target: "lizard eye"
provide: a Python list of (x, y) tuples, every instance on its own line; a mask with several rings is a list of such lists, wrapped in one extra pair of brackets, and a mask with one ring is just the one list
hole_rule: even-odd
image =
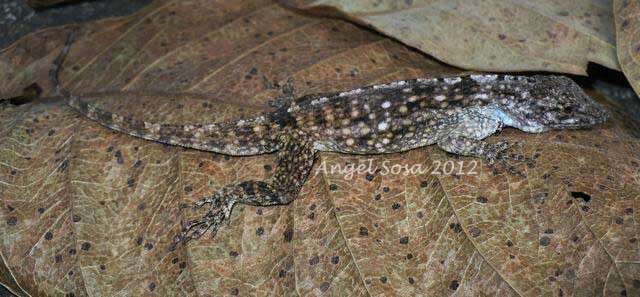
[(572, 113), (573, 111), (573, 106), (567, 106), (564, 108), (567, 113)]

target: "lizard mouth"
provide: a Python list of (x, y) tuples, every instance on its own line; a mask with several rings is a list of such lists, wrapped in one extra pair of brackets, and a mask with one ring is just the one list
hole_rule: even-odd
[(587, 112), (573, 115), (560, 120), (557, 124), (553, 125), (553, 128), (558, 129), (575, 129), (588, 128), (605, 122), (610, 116), (609, 112), (602, 108), (595, 108)]

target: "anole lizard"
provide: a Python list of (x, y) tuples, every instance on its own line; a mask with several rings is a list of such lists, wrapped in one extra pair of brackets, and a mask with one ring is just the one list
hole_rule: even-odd
[(238, 203), (260, 206), (288, 204), (295, 199), (311, 170), (318, 152), (338, 152), (350, 154), (369, 154), (396, 153), (434, 144), (449, 153), (482, 158), (490, 163), (502, 159), (509, 143), (488, 144), (482, 140), (507, 126), (531, 133), (539, 133), (554, 129), (570, 129), (587, 128), (605, 121), (610, 114), (567, 77), (546, 75), (520, 76), (490, 74), (468, 75), (457, 77), (423, 78), (398, 81), (327, 94), (309, 95), (287, 102), (275, 110), (255, 117), (210, 124), (177, 125), (148, 122), (103, 110), (85, 101), (82, 96), (73, 96), (59, 87), (58, 76), (63, 60), (70, 49), (72, 34), (55, 63), (49, 78), (77, 112), (111, 129), (153, 141), (234, 156), (245, 156), (277, 152), (277, 167), (272, 177), (266, 181), (250, 180), (226, 185), (212, 196), (203, 198), (195, 204), (199, 208), (209, 203), (209, 208), (202, 218), (185, 224), (181, 234), (174, 238), (175, 243), (198, 238), (210, 229), (214, 233), (223, 222), (228, 219), (234, 206)]

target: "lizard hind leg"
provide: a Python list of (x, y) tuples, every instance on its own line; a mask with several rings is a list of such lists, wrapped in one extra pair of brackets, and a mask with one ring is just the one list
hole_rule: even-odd
[(312, 168), (316, 152), (311, 141), (305, 136), (293, 132), (280, 134), (277, 138), (281, 145), (277, 155), (277, 166), (273, 176), (267, 181), (248, 180), (233, 184), (226, 185), (210, 197), (204, 198), (194, 204), (195, 209), (200, 209), (208, 204), (207, 212), (200, 218), (184, 224), (181, 233), (174, 238), (174, 244), (185, 243), (192, 239), (197, 239), (210, 230), (213, 236), (224, 221), (228, 221), (234, 206), (239, 203), (257, 206), (285, 205), (294, 200), (297, 196), (308, 175)]

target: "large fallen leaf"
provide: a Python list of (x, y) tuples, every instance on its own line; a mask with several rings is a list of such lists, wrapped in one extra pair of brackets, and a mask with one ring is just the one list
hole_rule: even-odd
[[(322, 153), (298, 200), (283, 207), (236, 207), (229, 225), (222, 228), (215, 238), (204, 238), (170, 251), (170, 241), (179, 229), (179, 222), (199, 214), (183, 207), (233, 181), (268, 177), (273, 171), (273, 156), (233, 157), (167, 146), (114, 132), (78, 115), (60, 101), (16, 106), (2, 105), (0, 116), (0, 282), (17, 295), (131, 296), (150, 295), (323, 295), (488, 295), (507, 296), (640, 294), (640, 250), (638, 246), (639, 144), (629, 131), (633, 121), (616, 114), (609, 123), (590, 130), (528, 134), (510, 129), (489, 139), (518, 141), (513, 151), (536, 160), (532, 164), (517, 164), (527, 177), (512, 176), (479, 164), (473, 174), (466, 174), (476, 159), (453, 157), (432, 146), (405, 153), (372, 157)], [(297, 95), (343, 89), (403, 78), (449, 74), (456, 72), (397, 43), (342, 21), (304, 16), (269, 1), (189, 1), (157, 2), (133, 16), (84, 24), (64, 65), (61, 82), (75, 94), (83, 93), (103, 108), (149, 121), (177, 123), (205, 123), (254, 114), (268, 107), (267, 100), (281, 94), (284, 83), (290, 81)], [(51, 94), (46, 75), (71, 28), (57, 28), (33, 33), (0, 53), (0, 94), (15, 94), (34, 81)], [(385, 174), (385, 166), (417, 164), (428, 170), (449, 161), (466, 163), (463, 173), (435, 175), (429, 171), (416, 174)], [(381, 170), (368, 173), (330, 172), (327, 168), (369, 162)]]
[(588, 62), (594, 62), (613, 69), (619, 69), (616, 56), (613, 16), (610, 1), (602, 0), (591, 0), (569, 1), (547, 0), (538, 1), (520, 0), (503, 1), (499, 0), (478, 1), (474, 0), (439, 0), (433, 1), (419, 0), (397, 1), (393, 0), (371, 1), (328, 0), (286, 0), (285, 2), (297, 8), (324, 12), (331, 11), (346, 18), (366, 25), (449, 64), (463, 68), (487, 71), (551, 71), (585, 75)]
[(617, 53), (621, 68), (633, 88), (636, 92), (636, 94), (640, 94), (640, 20), (638, 17), (640, 14), (640, 4), (636, 1), (618, 0), (614, 0), (614, 9), (616, 25), (617, 49)]

